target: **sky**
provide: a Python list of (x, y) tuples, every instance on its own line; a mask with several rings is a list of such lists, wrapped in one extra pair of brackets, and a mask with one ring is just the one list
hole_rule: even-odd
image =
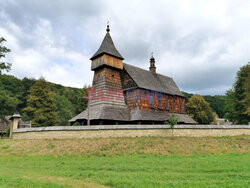
[(85, 85), (92, 85), (93, 73), (90, 69), (91, 62), (90, 58), (98, 49), (106, 33), (107, 20), (110, 24), (110, 33), (117, 49), (124, 58), (124, 62), (148, 70), (151, 53), (153, 51), (156, 62), (157, 72), (164, 75), (172, 77), (182, 91), (205, 95), (222, 95), (231, 88), (236, 79), (236, 74), (240, 67), (246, 65), (250, 60), (250, 0), (138, 0), (73, 0), (69, 1), (61, 0), (44, 0), (40, 1), (28, 0), (0, 0), (0, 37), (4, 37), (8, 41), (3, 44), (12, 50), (7, 56), (5, 60), (12, 63), (12, 70), (8, 73), (19, 78), (36, 78), (43, 77), (48, 81), (68, 86), (81, 88)]

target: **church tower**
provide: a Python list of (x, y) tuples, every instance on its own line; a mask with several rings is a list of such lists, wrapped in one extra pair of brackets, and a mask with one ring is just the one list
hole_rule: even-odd
[(110, 35), (109, 25), (107, 25), (106, 34), (101, 44), (101, 45), (97, 51), (90, 59), (92, 62), (91, 66), (91, 70), (94, 71), (94, 76), (92, 86), (92, 91), (94, 98), (89, 100), (89, 107), (92, 108), (96, 106), (100, 109), (101, 108), (106, 108), (110, 107), (117, 108), (126, 108), (122, 87), (120, 74), (123, 69), (123, 58), (116, 48)]

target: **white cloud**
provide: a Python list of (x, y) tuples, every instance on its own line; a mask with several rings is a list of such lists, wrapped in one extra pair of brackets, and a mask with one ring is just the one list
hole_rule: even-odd
[(13, 51), (8, 55), (8, 59), (13, 65), (11, 73), (21, 78), (25, 76), (38, 78), (43, 75), (47, 80), (69, 86), (81, 87), (85, 84), (91, 84), (93, 74), (90, 70), (90, 57), (98, 48), (105, 34), (105, 23), (109, 18), (111, 22), (111, 34), (117, 48), (125, 58), (125, 62), (148, 69), (150, 54), (153, 50), (156, 60), (157, 72), (173, 77), (182, 90), (205, 94), (222, 94), (231, 87), (235, 79), (235, 75), (238, 69), (249, 61), (250, 41), (249, 35), (250, 31), (250, 12), (249, 1), (223, 0), (219, 1), (213, 0), (206, 1), (192, 0), (182, 0), (178, 1), (166, 0), (153, 1), (149, 0), (129, 1), (125, 0), (119, 1), (110, 0), (106, 1), (69, 1), (65, 2), (59, 1), (38, 1), (22, 0), (20, 1), (4, 1), (0, 10), (0, 36), (4, 36), (7, 40), (6, 45)]

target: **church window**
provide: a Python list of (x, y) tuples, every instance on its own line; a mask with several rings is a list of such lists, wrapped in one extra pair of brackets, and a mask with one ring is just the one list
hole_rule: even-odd
[(166, 101), (166, 110), (169, 110), (169, 102), (167, 98)]
[(153, 95), (150, 95), (150, 108), (154, 108), (153, 101), (153, 97), (154, 99)]
[(175, 112), (175, 101), (173, 99), (173, 112)]
[(162, 109), (161, 101), (161, 97), (159, 95), (158, 100), (158, 109)]

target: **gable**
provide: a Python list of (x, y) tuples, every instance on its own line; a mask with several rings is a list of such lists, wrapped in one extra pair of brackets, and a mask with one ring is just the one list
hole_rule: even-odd
[(121, 71), (120, 75), (121, 75), (122, 90), (123, 89), (127, 89), (136, 88), (138, 87), (134, 80), (133, 80), (129, 74), (125, 71)]

